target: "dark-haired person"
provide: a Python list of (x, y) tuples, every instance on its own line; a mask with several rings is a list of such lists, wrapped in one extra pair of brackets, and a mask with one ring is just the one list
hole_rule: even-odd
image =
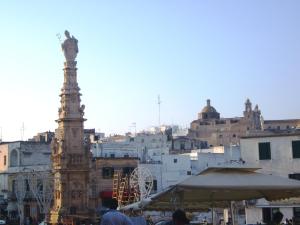
[(189, 220), (186, 216), (185, 212), (183, 210), (179, 209), (178, 209), (173, 213), (172, 217), (172, 221), (166, 223), (166, 225), (184, 225), (189, 224), (190, 221)]
[(283, 214), (279, 211), (273, 214), (273, 216), (272, 221), (268, 224), (271, 225), (279, 225), (283, 224), (281, 222), (283, 218)]
[(101, 220), (101, 225), (133, 225), (133, 224), (129, 217), (128, 217), (124, 214), (118, 211), (117, 212), (118, 203), (116, 199), (111, 199), (111, 200), (106, 202), (104, 206), (110, 209), (109, 210), (109, 211), (104, 214)]

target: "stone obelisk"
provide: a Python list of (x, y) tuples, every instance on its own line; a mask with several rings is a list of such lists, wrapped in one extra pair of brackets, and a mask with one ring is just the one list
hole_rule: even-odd
[(61, 106), (58, 112), (60, 117), (55, 121), (59, 124), (55, 132), (55, 137), (52, 142), (52, 167), (54, 179), (54, 197), (53, 206), (50, 213), (49, 220), (50, 224), (55, 224), (72, 220), (80, 222), (89, 217), (88, 202), (89, 163), (90, 159), (89, 143), (84, 141), (84, 105), (81, 105), (80, 95), (77, 79), (76, 57), (78, 52), (78, 42), (73, 35), (72, 38), (67, 30), (65, 32), (66, 38), (62, 45), (62, 49), (66, 60), (64, 64), (64, 81), (60, 96), (60, 100)]

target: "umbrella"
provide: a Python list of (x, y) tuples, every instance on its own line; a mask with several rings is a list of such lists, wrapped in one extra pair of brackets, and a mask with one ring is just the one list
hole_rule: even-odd
[[(172, 210), (179, 207), (188, 210), (193, 211), (215, 207), (223, 208), (229, 207), (231, 201), (237, 201), (264, 198), (270, 201), (283, 199), (300, 196), (300, 181), (298, 181), (278, 176), (262, 174), (255, 171), (260, 168), (256, 168), (218, 167), (209, 168), (197, 175), (189, 178), (171, 187), (166, 190), (140, 202), (135, 204), (135, 207), (139, 207), (146, 210)], [(126, 207), (130, 209), (130, 205)]]

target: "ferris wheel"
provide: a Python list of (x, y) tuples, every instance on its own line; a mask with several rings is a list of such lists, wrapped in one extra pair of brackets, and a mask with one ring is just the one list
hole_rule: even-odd
[(145, 167), (138, 166), (138, 167), (134, 169), (130, 176), (130, 187), (136, 191), (138, 194), (139, 192), (139, 200), (141, 200), (148, 197), (152, 189), (153, 185), (153, 178), (151, 172)]

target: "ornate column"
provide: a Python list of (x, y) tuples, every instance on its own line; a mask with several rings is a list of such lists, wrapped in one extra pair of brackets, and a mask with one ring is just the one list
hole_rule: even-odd
[(66, 31), (66, 40), (63, 42), (62, 47), (66, 60), (64, 64), (64, 81), (60, 96), (60, 100), (61, 106), (58, 111), (59, 117), (57, 121), (58, 127), (55, 132), (55, 137), (52, 142), (52, 166), (54, 178), (54, 201), (49, 220), (51, 224), (56, 224), (64, 220), (81, 218), (90, 217), (88, 210), (88, 192), (89, 170), (90, 157), (89, 142), (85, 142), (84, 137), (84, 123), (85, 119), (83, 118), (85, 105), (81, 105), (80, 92), (77, 81), (77, 71), (75, 58), (78, 52), (78, 41)]

